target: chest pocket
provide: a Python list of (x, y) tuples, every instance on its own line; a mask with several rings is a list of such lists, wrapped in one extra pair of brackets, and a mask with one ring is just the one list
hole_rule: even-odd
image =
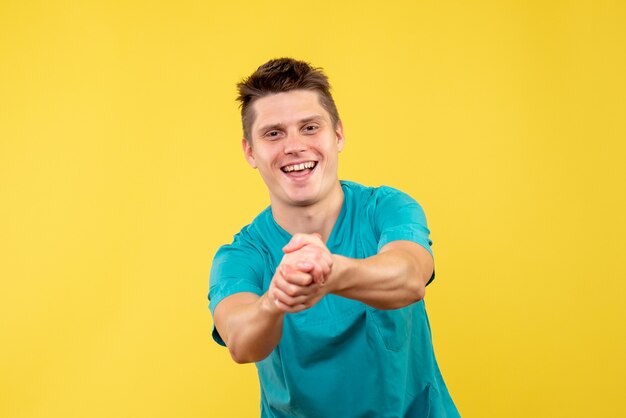
[(377, 332), (386, 348), (392, 351), (400, 351), (407, 345), (413, 325), (414, 306), (410, 305), (404, 308), (393, 310), (379, 310), (372, 308), (368, 308), (367, 314), (372, 320)]

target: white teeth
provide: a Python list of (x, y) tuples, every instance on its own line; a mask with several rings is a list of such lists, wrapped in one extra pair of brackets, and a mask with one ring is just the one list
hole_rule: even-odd
[(297, 171), (301, 171), (305, 169), (310, 169), (314, 167), (315, 166), (315, 162), (310, 161), (308, 162), (293, 165), (287, 166), (283, 168), (283, 171), (288, 172)]

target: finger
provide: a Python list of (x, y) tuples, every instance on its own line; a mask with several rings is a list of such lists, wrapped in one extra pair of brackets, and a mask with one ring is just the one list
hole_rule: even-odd
[(322, 285), (325, 283), (326, 279), (327, 278), (323, 275), (319, 274), (317, 275), (313, 275), (313, 281), (315, 284)]
[(308, 308), (304, 305), (298, 305), (294, 307), (288, 306), (284, 304), (278, 300), (276, 300), (275, 303), (276, 307), (282, 312), (291, 313), (298, 313)]
[(327, 276), (331, 273), (333, 260), (332, 256), (328, 250), (315, 245), (307, 245), (305, 247), (285, 255), (280, 265), (288, 266), (292, 269), (296, 269), (310, 274), (315, 282), (322, 285), (326, 280)]
[(298, 262), (294, 265), (284, 265), (290, 270), (286, 270), (281, 273), (291, 282), (301, 286), (305, 286), (310, 284), (318, 277), (323, 274), (323, 268), (312, 263), (308, 262)]
[(314, 268), (308, 272), (313, 276), (313, 280), (315, 283), (322, 284), (326, 281), (327, 278), (330, 274), (332, 270), (332, 264), (327, 262), (327, 260), (323, 259), (316, 263), (315, 262)]
[(332, 270), (332, 258), (330, 262), (330, 263), (322, 265), (322, 272), (321, 270), (323, 277), (323, 283), (326, 279), (331, 274)]
[(295, 265), (291, 264), (284, 264), (285, 268), (289, 268), (289, 273), (295, 269), (303, 273), (306, 273), (311, 276), (313, 281), (320, 283), (324, 281), (325, 277), (329, 275), (331, 271), (331, 267), (326, 260), (322, 259), (317, 260), (314, 254), (313, 257), (314, 261), (302, 260), (296, 262)]
[(276, 281), (276, 285), (280, 287), (280, 289), (289, 295), (293, 296), (298, 295), (304, 295), (309, 293), (306, 289), (313, 281), (313, 277), (308, 273), (303, 273), (297, 270), (289, 270), (282, 268), (280, 274), (283, 280)]
[(300, 286), (290, 283), (286, 281), (276, 282), (276, 288), (283, 293), (290, 297), (297, 297), (311, 293), (307, 288), (309, 286)]
[[(281, 275), (286, 282), (286, 284), (299, 287), (303, 287), (307, 286), (311, 284), (313, 280), (311, 274), (294, 269), (289, 266), (280, 266), (279, 270)], [(281, 283), (279, 281), (277, 284)]]
[(293, 235), (290, 241), (283, 248), (283, 252), (287, 253), (295, 251), (302, 248), (307, 245), (310, 244), (318, 243), (323, 245), (323, 242), (321, 240), (321, 235), (316, 233), (310, 234), (299, 233)]
[(304, 234), (294, 234), (288, 243), (282, 248), (283, 252), (287, 253), (295, 251), (302, 248), (302, 247), (306, 245), (306, 242), (300, 236)]
[(296, 252), (292, 253), (295, 257), (302, 260), (311, 262), (328, 268), (332, 267), (333, 259), (332, 255), (328, 249), (323, 246), (312, 245), (308, 245)]
[(332, 257), (328, 251), (325, 251), (319, 248), (307, 247), (291, 253), (289, 257), (286, 256), (283, 260), (288, 264), (294, 265), (293, 260), (297, 260), (294, 266), (304, 271), (309, 271), (314, 268), (324, 271), (326, 275), (330, 270), (333, 262)]
[(325, 293), (322, 290), (320, 286), (313, 284), (305, 289), (311, 292), (309, 294), (293, 297), (281, 291), (279, 288), (275, 287), (272, 292), (272, 298), (277, 308), (282, 311), (291, 313), (298, 312), (311, 307), (318, 303), (323, 297)]
[(278, 288), (274, 293), (274, 298), (279, 301), (284, 305), (290, 307), (294, 307), (298, 305), (305, 305), (307, 301), (311, 298), (309, 295), (305, 295), (291, 296), (283, 292)]
[(296, 261), (296, 266), (299, 271), (308, 273), (314, 270), (315, 266), (314, 264), (308, 261), (298, 261), (297, 263)]

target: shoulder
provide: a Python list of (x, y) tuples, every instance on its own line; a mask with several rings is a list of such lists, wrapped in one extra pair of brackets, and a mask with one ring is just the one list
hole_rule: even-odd
[(210, 309), (212, 313), (220, 301), (231, 294), (242, 292), (261, 294), (263, 290), (263, 275), (266, 265), (266, 251), (260, 230), (257, 224), (263, 221), (267, 214), (264, 210), (250, 224), (245, 226), (233, 237), (233, 241), (229, 244), (223, 245), (218, 249), (213, 259), (210, 271), (209, 290)]
[(405, 206), (415, 208), (422, 210), (421, 205), (410, 195), (398, 189), (388, 186), (381, 186), (376, 189), (375, 196), (377, 208), (381, 209), (400, 208)]
[(271, 215), (271, 211), (267, 208), (257, 215), (251, 223), (245, 226), (237, 233), (233, 237), (232, 242), (221, 246), (216, 253), (213, 262), (213, 269), (220, 266), (224, 263), (236, 262), (236, 264), (245, 265), (255, 264), (256, 261), (260, 262), (263, 254), (264, 241), (262, 237), (262, 225), (267, 222), (267, 217)]
[(373, 187), (364, 185), (353, 181), (342, 180), (340, 181), (344, 195), (346, 200), (353, 204), (362, 205), (372, 203), (372, 199), (375, 199), (376, 194), (379, 187)]
[(399, 206), (408, 205), (421, 207), (416, 200), (406, 193), (396, 188), (387, 185), (375, 186), (366, 186), (355, 182), (342, 180), (341, 182), (346, 198), (358, 204), (366, 206), (370, 209), (384, 210), (390, 205), (395, 205)]

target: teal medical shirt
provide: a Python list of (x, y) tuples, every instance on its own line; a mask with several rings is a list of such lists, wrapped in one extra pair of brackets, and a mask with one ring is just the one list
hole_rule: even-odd
[[(285, 316), (281, 341), (268, 357), (257, 363), (261, 389), (261, 417), (349, 418), (364, 417), (380, 418), (459, 417), (458, 413), (444, 383), (434, 356), (430, 328), (423, 300), (397, 310), (377, 310), (361, 302), (334, 295), (327, 295), (317, 304), (308, 310)], [(341, 181), (345, 201), (326, 245), (332, 253), (354, 258), (364, 258), (374, 255), (387, 243), (397, 240), (408, 240), (420, 244), (432, 254), (431, 243), (424, 213), (419, 204), (408, 195), (389, 187), (370, 188), (352, 182)], [(268, 207), (235, 236), (233, 243), (219, 248), (212, 265), (209, 294), (211, 314), (223, 298), (238, 292), (250, 292), (261, 295), (267, 290), (275, 271), (283, 256), (281, 249), (292, 237), (274, 221), (271, 211)], [(212, 336), (220, 344), (225, 344), (214, 327)]]

